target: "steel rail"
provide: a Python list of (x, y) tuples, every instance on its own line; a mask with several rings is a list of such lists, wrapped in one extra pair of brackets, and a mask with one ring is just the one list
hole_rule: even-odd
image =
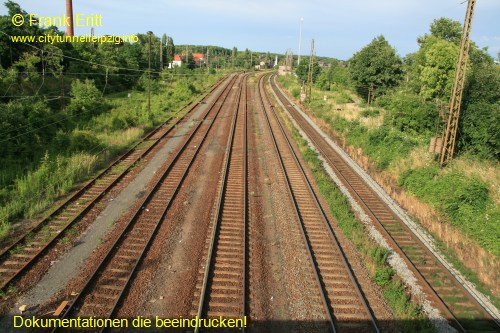
[[(247, 219), (247, 121), (247, 97), (245, 92), (243, 115), (241, 115), (240, 107), (242, 92), (246, 88), (248, 75), (244, 75), (239, 91), (236, 103), (236, 111), (233, 116), (224, 162), (222, 173), (221, 186), (220, 186), (215, 209), (214, 223), (212, 229), (207, 256), (198, 306), (197, 313), (198, 318), (202, 318), (205, 310), (208, 310), (208, 297), (209, 281), (211, 273), (215, 270), (215, 261), (217, 237), (220, 233), (223, 211), (227, 192), (230, 169), (235, 161), (232, 161), (237, 124), (237, 121), (243, 116), (243, 174), (243, 184), (238, 184), (243, 186), (243, 245), (243, 259), (242, 257), (243, 266), (242, 279), (243, 279), (241, 295), (242, 297), (240, 306), (242, 310), (241, 317), (246, 316), (246, 297), (247, 287), (246, 283), (247, 253), (246, 239)], [(199, 332), (200, 327), (196, 327), (194, 333)], [(245, 329), (243, 326), (242, 330), (244, 333)]]
[(334, 317), (327, 300), (326, 291), (322, 285), (318, 269), (313, 256), (311, 248), (304, 231), (304, 227), (302, 224), (300, 214), (298, 210), (298, 205), (294, 196), (287, 173), (285, 169), (284, 163), (276, 141), (264, 103), (261, 90), (260, 91), (263, 80), (262, 76), (259, 81), (258, 94), (261, 105), (269, 130), (274, 148), (278, 158), (280, 167), (285, 179), (288, 193), (293, 203), (294, 212), (299, 222), (301, 234), (303, 238), (306, 248), (308, 257), (313, 267), (315, 279), (320, 291), (321, 300), (327, 314), (330, 332), (337, 333), (334, 321)]
[[(448, 303), (442, 298), (442, 292), (438, 292), (432, 285), (402, 247), (396, 238), (388, 229), (387, 219), (375, 210), (374, 206), (377, 205), (387, 207), (391, 212), (390, 221), (398, 221), (398, 226), (402, 227), (405, 233), (412, 236), (411, 241), (423, 251), (427, 255), (434, 260), (440, 269), (455, 286), (464, 293), (467, 298), (476, 306), (489, 322), (494, 322), (498, 328), (500, 324), (469, 292), (427, 247), (419, 238), (415, 236), (412, 230), (404, 223), (386, 205), (348, 164), (335, 150), (330, 147), (318, 133), (305, 120), (295, 109), (292, 104), (280, 89), (278, 88), (274, 78), (271, 85), (279, 101), (282, 105), (290, 114), (308, 136), (311, 141), (339, 177), (342, 182), (360, 205), (376, 224), (377, 229), (385, 235), (388, 242), (402, 258), (415, 275), (420, 284), (435, 301), (438, 307), (455, 328), (463, 332), (467, 331), (461, 323)], [(376, 204), (370, 204), (367, 193), (373, 193), (370, 199), (377, 200)], [(291, 105), (285, 108), (285, 104)], [(341, 168), (350, 171), (342, 171)], [(352, 175), (350, 179), (348, 173)]]
[[(202, 135), (200, 142), (192, 153), (192, 157), (188, 160), (180, 178), (176, 179), (177, 183), (168, 201), (162, 210), (161, 215), (156, 221), (150, 234), (142, 248), (133, 262), (133, 264), (129, 269), (124, 285), (121, 286), (119, 292), (115, 297), (111, 307), (108, 311), (107, 318), (111, 317), (116, 310), (118, 304), (131, 281), (137, 268), (142, 261), (157, 232), (169, 209), (172, 202), (184, 180), (194, 160), (201, 148), (216, 119), (236, 80), (236, 76), (234, 76), (218, 99), (214, 101), (202, 119), (196, 126), (155, 184), (151, 191), (142, 202), (138, 209), (128, 221), (125, 227), (121, 233), (116, 239), (108, 252), (88, 279), (78, 294), (72, 301), (61, 318), (68, 318), (72, 314), (82, 308), (79, 305), (87, 294), (92, 290), (92, 284), (97, 280), (113, 257), (124, 244), (125, 237), (134, 229), (134, 224), (138, 219), (143, 210), (141, 208), (150, 203), (173, 169), (200, 128), (211, 112), (215, 113), (210, 124)], [(220, 100), (219, 107), (215, 107)], [(58, 332), (57, 328), (51, 332)]]
[(349, 264), (346, 256), (331, 225), (328, 220), (315, 192), (314, 191), (301, 163), (298, 158), (294, 150), (283, 126), (274, 108), (271, 104), (266, 94), (265, 96), (282, 134), (293, 157), (296, 164), (299, 169), (301, 174), (306, 181), (309, 192), (313, 198), (317, 209), (321, 212), (321, 216), (328, 233), (334, 244), (337, 250), (341, 255), (343, 263), (347, 269), (348, 275), (354, 286), (365, 311), (369, 318), (374, 332), (379, 333), (377, 322), (372, 312), (362, 291), (362, 289), (353, 272)]
[[(191, 105), (191, 107), (183, 116), (178, 119), (158, 138), (146, 149), (135, 156), (132, 155), (138, 151), (139, 146), (150, 139), (172, 120), (175, 116), (170, 117), (160, 125), (150, 132), (123, 154), (117, 158), (107, 167), (96, 176), (68, 198), (46, 217), (29, 230), (25, 232), (12, 243), (3, 249), (2, 253), (0, 253), (0, 276), (5, 274), (6, 278), (1, 277), (0, 288), (2, 291), (21, 276), (39, 260), (65, 233), (70, 228), (78, 221), (82, 219), (104, 195), (121, 181), (129, 172), (137, 161), (143, 158), (148, 154), (184, 120), (201, 102), (194, 102), (181, 109), (177, 114)], [(119, 165), (131, 156), (133, 158), (128, 162), (128, 166), (109, 183), (99, 190), (99, 193), (95, 194), (93, 199), (88, 201), (83, 205), (79, 205), (80, 210), (74, 215), (70, 217), (66, 221), (59, 225), (57, 232), (52, 232), (50, 237), (44, 237), (45, 242), (35, 250), (36, 252), (21, 254), (15, 250), (18, 246), (25, 247), (31, 244), (33, 238), (45, 228), (51, 226), (51, 222), (60, 216), (87, 193), (89, 192), (96, 183), (107, 176), (113, 168)], [(212, 89), (197, 100), (202, 100), (221, 85), (224, 80), (220, 80), (210, 88)], [(14, 263), (21, 265), (16, 269), (11, 269), (4, 266), (10, 266)], [(12, 257), (24, 258), (20, 261), (16, 261)]]

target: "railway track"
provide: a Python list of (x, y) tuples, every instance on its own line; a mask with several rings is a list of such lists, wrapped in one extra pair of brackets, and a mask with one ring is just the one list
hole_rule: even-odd
[(100, 318), (111, 318), (132, 279), (136, 270), (152, 242), (191, 166), (217, 118), (237, 79), (235, 75), (226, 86), (223, 92), (211, 106), (191, 132), (182, 146), (172, 158), (157, 181), (128, 221), (126, 226), (118, 237), (79, 293), (71, 302), (61, 318), (67, 318), (96, 316)]
[(278, 87), (274, 77), (270, 82), (271, 86), (279, 101), (309, 138), (352, 195), (375, 223), (376, 228), (383, 234), (390, 245), (404, 260), (431, 299), (432, 304), (441, 311), (441, 312), (457, 330), (465, 332), (498, 332), (500, 328), (498, 320), (491, 316), (475, 298), (459, 283), (455, 277), (427, 247), (363, 179), (326, 141), (304, 118), (295, 108), (293, 104)]
[[(151, 132), (80, 189), (63, 202), (49, 215), (5, 247), (0, 254), (0, 290), (5, 292), (12, 283), (18, 279), (40, 260), (47, 251), (66, 235), (67, 231), (79, 221), (83, 219), (92, 208), (96, 204), (102, 199), (104, 195), (118, 185), (123, 178), (130, 172), (136, 162), (144, 158), (161, 142), (200, 104), (194, 102), (188, 111), (171, 125), (170, 121), (176, 116), (170, 118)], [(216, 89), (222, 83), (221, 79), (211, 90), (200, 99), (201, 100)]]
[(311, 263), (327, 317), (328, 325), (330, 332), (379, 332), (377, 323), (369, 307), (361, 289), (348, 263), (344, 253), (320, 204), (304, 170), (292, 147), (289, 139), (279, 119), (267, 97), (264, 86), (264, 75), (259, 79), (259, 98), (283, 173), (294, 207), (295, 212)]
[[(212, 230), (206, 246), (206, 262), (200, 269), (197, 287), (194, 297), (192, 316), (197, 316), (201, 318), (215, 318), (221, 316), (227, 318), (242, 319), (247, 313), (246, 306), (247, 284), (247, 158), (247, 76), (245, 76), (239, 88), (236, 109), (234, 113), (219, 188), (211, 225)], [(198, 332), (199, 328), (194, 331)]]

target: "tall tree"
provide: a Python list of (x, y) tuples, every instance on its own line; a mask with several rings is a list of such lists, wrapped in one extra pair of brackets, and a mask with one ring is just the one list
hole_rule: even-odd
[(407, 56), (408, 71), (412, 81), (410, 85), (415, 93), (428, 100), (432, 100), (436, 98), (447, 101), (449, 98), (454, 77), (456, 59), (459, 49), (461, 34), (461, 26), (460, 22), (445, 18), (440, 18), (433, 21), (430, 26), (430, 33), (416, 39), (420, 45), (420, 49), (417, 52)]
[(419, 52), (421, 52), (421, 58), (418, 65), (418, 69), (420, 73), (419, 77), (421, 86), (420, 95), (429, 100), (436, 98), (448, 101), (454, 78), (456, 58), (459, 50), (458, 46), (453, 43), (443, 39), (433, 38), (432, 42), (428, 39)]
[(236, 47), (233, 47), (231, 55), (232, 62), (232, 66), (234, 69), (235, 64), (235, 60), (237, 56), (238, 51)]
[[(309, 61), (309, 59), (303, 59), (296, 69), (296, 74), (300, 83), (302, 84), (306, 84), (308, 79)], [(312, 73), (313, 83), (315, 83), (317, 79), (321, 72), (321, 69), (318, 63), (319, 62), (314, 62), (313, 65)]]
[[(462, 27), (461, 22), (446, 18), (442, 17), (434, 20), (430, 27), (431, 36), (435, 36), (436, 37), (459, 45), (460, 43), (462, 31)], [(426, 34), (424, 37), (420, 37), (419, 40), (423, 38), (424, 39), (428, 36)]]
[(160, 71), (163, 70), (165, 62), (166, 51), (167, 35), (164, 33), (162, 36), (161, 40), (160, 49)]
[(167, 37), (168, 41), (167, 40), (166, 55), (166, 59), (167, 63), (171, 63), (173, 60), (175, 52), (175, 46), (172, 37), (168, 36), (170, 37)]
[(358, 92), (364, 97), (368, 96), (368, 89), (373, 86), (377, 95), (384, 93), (389, 88), (398, 84), (402, 77), (402, 61), (396, 53), (396, 51), (386, 40), (383, 36), (378, 36), (372, 40), (372, 42), (356, 53), (349, 61), (349, 66), (351, 77)]

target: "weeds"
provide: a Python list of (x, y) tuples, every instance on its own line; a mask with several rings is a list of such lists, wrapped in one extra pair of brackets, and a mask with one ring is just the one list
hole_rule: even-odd
[[(147, 109), (146, 92), (134, 92), (129, 99), (123, 92), (108, 96), (102, 103), (106, 106), (106, 112), (87, 113), (74, 128), (58, 131), (53, 140), (47, 143), (45, 155), (38, 161), (27, 166), (13, 160), (6, 161), (7, 168), (2, 166), (0, 174), (0, 240), (8, 236), (11, 223), (16, 220), (33, 218), (48, 208), (56, 200), (70, 191), (77, 184), (87, 179), (109, 160), (134, 143), (148, 130), (160, 124), (179, 112), (185, 104), (197, 94), (213, 84), (220, 77), (214, 76), (203, 77), (181, 78), (171, 86), (159, 88), (157, 93), (151, 97), (151, 110)], [(67, 107), (75, 109), (78, 100)], [(120, 172), (123, 166), (119, 166), (111, 172)], [(144, 147), (150, 144), (145, 142)]]

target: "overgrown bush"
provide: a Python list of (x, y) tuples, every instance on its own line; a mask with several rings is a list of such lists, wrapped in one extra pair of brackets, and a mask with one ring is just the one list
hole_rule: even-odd
[(292, 95), (296, 98), (299, 98), (300, 96), (300, 88), (294, 87), (291, 91)]
[(406, 135), (385, 125), (369, 130), (365, 127), (361, 125), (356, 121), (354, 121), (349, 124), (349, 129), (346, 133), (346, 135), (352, 145), (359, 147), (376, 162), (378, 168), (385, 169), (395, 160), (407, 155), (418, 143), (417, 139)]
[(369, 118), (371, 117), (375, 117), (381, 114), (379, 109), (374, 109), (372, 110), (364, 110), (360, 112), (361, 117)]
[(461, 130), (462, 136), (462, 140), (460, 140), (460, 146), (471, 152), (481, 158), (499, 160), (500, 158), (500, 102), (496, 103), (490, 103), (483, 101), (468, 105), (462, 121), (463, 126)]
[(102, 93), (97, 89), (93, 81), (87, 79), (83, 81), (78, 80), (73, 81), (71, 87), (71, 94), (72, 98), (68, 109), (71, 114), (88, 118), (99, 114), (108, 108), (102, 97)]
[(398, 92), (394, 92), (377, 100), (377, 105), (385, 108), (390, 112), (385, 118), (386, 124), (404, 132), (425, 133), (435, 129), (437, 119), (439, 115), (436, 106), (433, 104), (425, 101), (417, 95), (412, 93)]
[(374, 278), (376, 284), (383, 287), (384, 286), (388, 285), (391, 281), (393, 276), (394, 276), (395, 272), (392, 268), (388, 267), (384, 267), (376, 270)]
[(399, 185), (403, 187), (433, 206), (449, 218), (449, 221), (477, 241), (485, 248), (495, 254), (500, 256), (500, 246), (497, 237), (500, 233), (500, 209), (490, 200), (488, 186), (476, 176), (468, 176), (456, 171), (441, 171), (435, 166), (415, 169), (409, 169), (403, 172), (399, 179)]
[(105, 147), (103, 145), (99, 140), (94, 132), (87, 130), (82, 130), (76, 129), (68, 133), (59, 131), (55, 137), (52, 150), (56, 153), (60, 153), (87, 152), (97, 152)]
[(66, 193), (77, 183), (85, 179), (95, 170), (98, 165), (98, 156), (80, 153), (69, 157), (57, 156), (53, 158), (46, 154), (37, 169), (16, 180), (14, 187), (9, 191), (10, 199), (0, 207), (0, 236), (4, 236), (12, 219), (20, 217), (26, 218), (30, 218), (40, 211), (46, 208), (57, 198), (61, 195)]

